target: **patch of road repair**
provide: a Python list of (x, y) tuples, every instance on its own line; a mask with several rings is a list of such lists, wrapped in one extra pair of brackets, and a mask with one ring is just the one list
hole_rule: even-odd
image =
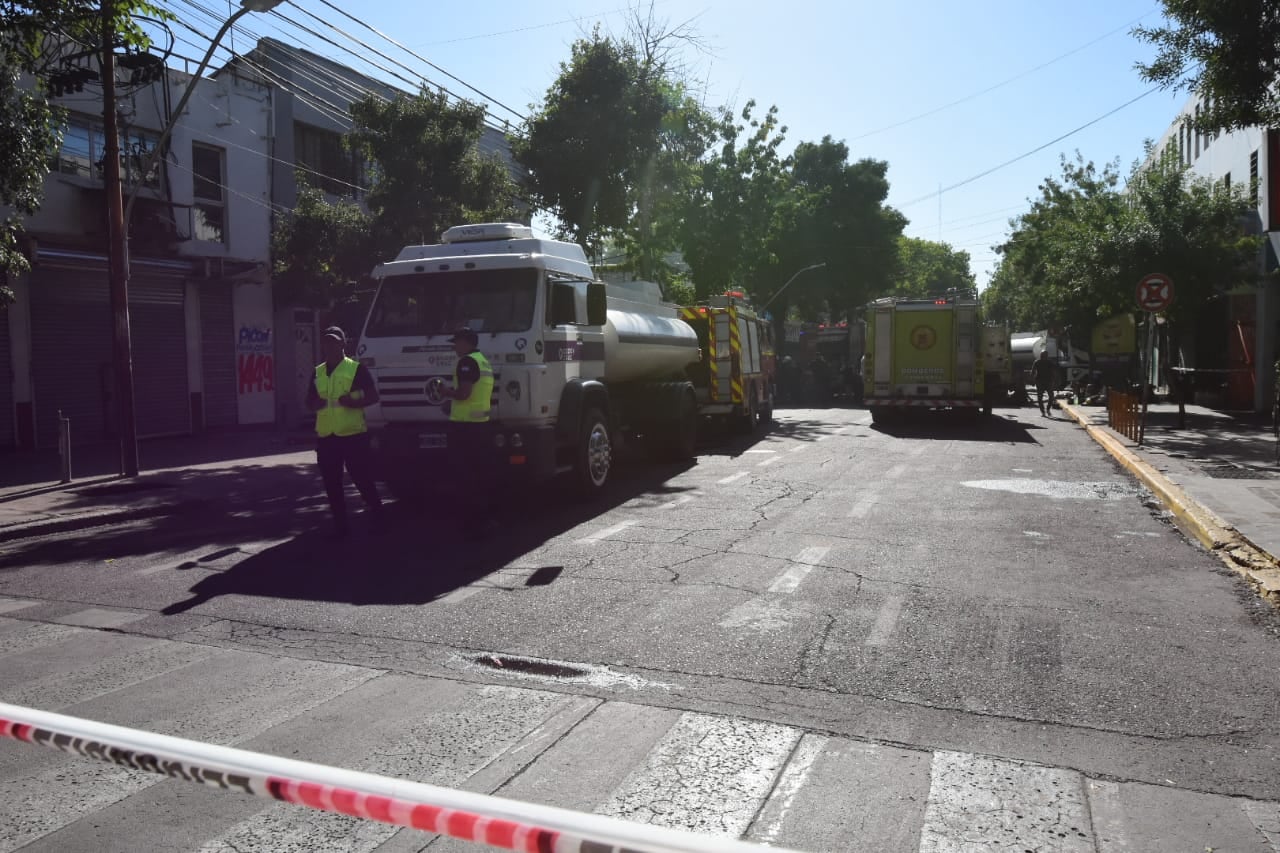
[(619, 686), (637, 689), (656, 688), (673, 689), (679, 685), (648, 680), (638, 676), (616, 672), (605, 666), (502, 654), (483, 653), (456, 657), (455, 660), (468, 669), (482, 669), (524, 679), (530, 680), (585, 684), (603, 688)]
[(971, 481), (961, 482), (963, 486), (978, 489), (1010, 492), (1014, 494), (1043, 496), (1054, 499), (1122, 500), (1138, 495), (1142, 490), (1135, 485), (1115, 482), (1076, 482), (1018, 478), (1007, 479)]

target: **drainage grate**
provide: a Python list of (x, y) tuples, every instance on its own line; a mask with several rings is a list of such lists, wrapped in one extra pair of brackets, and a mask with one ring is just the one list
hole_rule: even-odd
[(1274, 479), (1280, 476), (1277, 472), (1248, 468), (1232, 465), (1216, 465), (1212, 466), (1201, 466), (1204, 473), (1211, 478), (1226, 479)]
[(589, 674), (587, 669), (549, 661), (511, 656), (485, 654), (471, 657), (471, 662), (494, 670), (514, 672), (556, 678), (577, 678)]

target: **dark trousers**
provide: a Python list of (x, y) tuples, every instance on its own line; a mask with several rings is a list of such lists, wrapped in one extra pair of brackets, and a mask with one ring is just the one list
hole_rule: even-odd
[(375, 511), (381, 510), (382, 503), (376, 487), (373, 458), (368, 433), (362, 433), (351, 436), (326, 436), (317, 438), (317, 459), (334, 522), (341, 528), (346, 525), (346, 505), (344, 493), (343, 473), (344, 465), (368, 507)]
[[(1052, 407), (1054, 396), (1054, 390), (1050, 387), (1037, 385), (1037, 403), (1042, 413), (1048, 413)], [(1048, 395), (1048, 401), (1045, 400), (1045, 395)]]

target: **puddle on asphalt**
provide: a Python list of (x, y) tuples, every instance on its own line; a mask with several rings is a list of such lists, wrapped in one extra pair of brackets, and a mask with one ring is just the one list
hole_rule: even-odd
[(1137, 487), (1128, 484), (1107, 482), (1077, 482), (1028, 479), (1010, 479), (967, 481), (960, 484), (967, 487), (979, 489), (1010, 492), (1015, 494), (1040, 496), (1057, 499), (1120, 500), (1138, 495), (1139, 491)]

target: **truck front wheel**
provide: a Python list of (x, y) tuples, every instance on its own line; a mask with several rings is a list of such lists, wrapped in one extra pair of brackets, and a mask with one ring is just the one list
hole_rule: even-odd
[(573, 474), (578, 493), (586, 498), (602, 492), (607, 483), (612, 460), (612, 446), (608, 422), (599, 408), (589, 407), (584, 414), (575, 452)]

